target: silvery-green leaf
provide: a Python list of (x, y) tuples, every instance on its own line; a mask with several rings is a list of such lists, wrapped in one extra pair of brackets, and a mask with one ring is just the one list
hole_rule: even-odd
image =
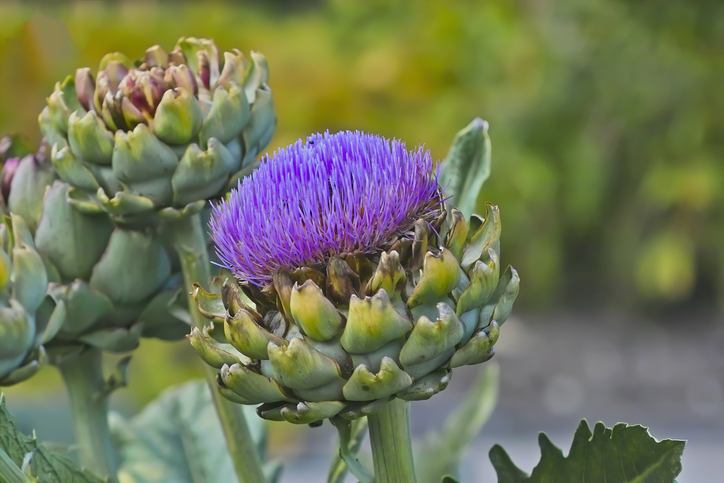
[(488, 123), (480, 118), (476, 118), (467, 126), (457, 134), (443, 164), (440, 183), (445, 189), (445, 194), (450, 197), (449, 203), (462, 212), (467, 219), (475, 210), (478, 195), (485, 181), (490, 176), (491, 152), (491, 145), (488, 133)]
[[(182, 483), (213, 482), (236, 483), (237, 479), (207, 384), (203, 381), (193, 381), (168, 390), (131, 420), (123, 421), (118, 417), (111, 420), (111, 429), (118, 442), (122, 461), (119, 472), (120, 480), (126, 483), (158, 483), (167, 482)], [(259, 445), (265, 440), (265, 422), (256, 416), (254, 408), (250, 406), (238, 406), (246, 415), (254, 441)], [(268, 473), (278, 471), (275, 464), (267, 464), (265, 469)]]

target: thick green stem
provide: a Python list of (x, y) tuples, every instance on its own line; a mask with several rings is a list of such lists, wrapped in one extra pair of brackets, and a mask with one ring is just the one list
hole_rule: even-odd
[(117, 459), (111, 438), (108, 421), (108, 404), (105, 378), (102, 369), (102, 353), (99, 349), (89, 348), (79, 355), (61, 363), (59, 367), (69, 396), (76, 443), (79, 448), (81, 464), (101, 476), (116, 481)]
[[(216, 370), (204, 364), (206, 380), (210, 387), (217, 413), (222, 425), (228, 449), (234, 464), (239, 483), (264, 483), (266, 479), (262, 471), (262, 465), (241, 406), (226, 399), (216, 390)], [(181, 262), (186, 290), (190, 293), (193, 283), (199, 283), (208, 291), (211, 279), (210, 263), (200, 217), (197, 213), (174, 223), (174, 243)], [(208, 322), (197, 310), (193, 299), (189, 294), (189, 308), (194, 326), (201, 328)]]
[(395, 398), (377, 412), (368, 416), (370, 439), (372, 450), (376, 483), (416, 483), (416, 478), (414, 470), (412, 447), (410, 431), (409, 403), (403, 400)]

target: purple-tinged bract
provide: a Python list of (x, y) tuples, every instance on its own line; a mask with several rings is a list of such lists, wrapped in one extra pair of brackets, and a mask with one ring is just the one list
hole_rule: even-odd
[(385, 249), (395, 239), (411, 229), (418, 218), (432, 219), (439, 210), (442, 199), (438, 181), (439, 171), (435, 169), (430, 153), (421, 147), (408, 151), (403, 142), (360, 132), (343, 131), (336, 134), (311, 135), (305, 143), (301, 140), (264, 158), (260, 167), (249, 177), (244, 179), (225, 201), (215, 206), (210, 228), (223, 266), (231, 270), (242, 282), (263, 286), (271, 281), (274, 271), (279, 268), (293, 270), (299, 267), (325, 263), (332, 256), (357, 252), (370, 253)]

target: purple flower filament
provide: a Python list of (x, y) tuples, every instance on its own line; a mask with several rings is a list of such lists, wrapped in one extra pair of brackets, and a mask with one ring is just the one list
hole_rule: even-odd
[(232, 271), (240, 281), (262, 286), (270, 282), (276, 268), (293, 270), (300, 267), (323, 263), (333, 256), (357, 252), (372, 253), (383, 249), (396, 238), (412, 228), (419, 217), (427, 217), (442, 202), (438, 183), (439, 171), (435, 169), (430, 153), (421, 147), (408, 151), (403, 142), (360, 132), (343, 131), (332, 135), (328, 133), (309, 136), (306, 143), (301, 140), (264, 158), (260, 167), (250, 176), (240, 181), (227, 200), (214, 206), (210, 229), (222, 265)]

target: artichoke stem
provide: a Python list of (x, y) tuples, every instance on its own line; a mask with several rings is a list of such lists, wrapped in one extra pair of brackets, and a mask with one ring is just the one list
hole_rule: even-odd
[(113, 482), (117, 481), (116, 474), (118, 468), (117, 457), (112, 442), (108, 419), (108, 394), (102, 368), (102, 352), (94, 348), (88, 348), (79, 355), (61, 363), (59, 367), (69, 398), (76, 443), (79, 448), (80, 458), (82, 465), (104, 478), (108, 478)]
[(381, 410), (368, 416), (369, 432), (372, 451), (376, 483), (416, 483), (414, 468), (410, 430), (409, 403), (403, 400), (395, 398), (384, 406)]
[[(239, 483), (265, 483), (266, 479), (262, 470), (262, 465), (241, 406), (226, 399), (216, 390), (216, 370), (203, 363), (205, 376), (213, 397), (214, 404), (224, 432), (228, 450), (232, 458)], [(192, 285), (196, 282), (201, 284), (204, 289), (209, 290), (211, 279), (210, 263), (200, 215), (196, 214), (173, 222), (175, 248), (181, 261), (184, 281), (189, 299), (189, 305), (194, 327), (202, 328), (208, 321), (196, 310), (196, 304), (191, 295)]]

